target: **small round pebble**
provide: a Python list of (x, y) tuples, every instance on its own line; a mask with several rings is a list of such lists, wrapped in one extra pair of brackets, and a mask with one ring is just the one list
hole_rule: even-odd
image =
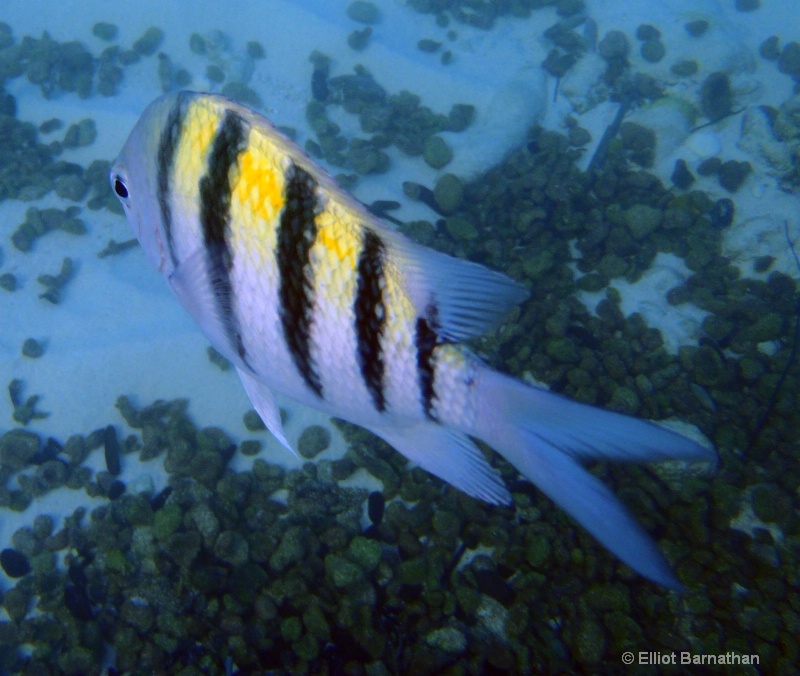
[(696, 74), (699, 70), (699, 66), (697, 62), (693, 60), (681, 60), (672, 65), (670, 71), (679, 77), (689, 77)]
[(702, 176), (709, 176), (717, 174), (719, 172), (722, 162), (720, 158), (716, 157), (712, 157), (701, 162), (697, 169), (698, 174)]
[(13, 578), (20, 578), (30, 572), (31, 568), (29, 561), (24, 555), (14, 549), (7, 548), (0, 552), (0, 564), (8, 577)]
[(42, 356), (44, 352), (44, 348), (39, 342), (32, 338), (29, 338), (24, 341), (22, 348), (22, 354), (29, 358), (35, 359)]
[(347, 15), (350, 19), (361, 23), (372, 24), (379, 22), (380, 18), (380, 10), (373, 4), (364, 0), (357, 0), (349, 5), (347, 9)]
[(368, 497), (368, 516), (370, 520), (374, 525), (379, 526), (382, 521), (385, 509), (385, 499), (383, 493), (379, 491), (372, 491)]
[(780, 38), (776, 35), (772, 35), (762, 42), (758, 49), (760, 54), (765, 60), (776, 61), (781, 57)]
[(666, 53), (666, 50), (662, 42), (658, 40), (646, 40), (641, 47), (641, 54), (644, 59), (652, 63), (656, 63), (662, 60)]
[(678, 159), (676, 161), (674, 170), (671, 177), (673, 184), (680, 189), (688, 189), (695, 181), (695, 177), (693, 176), (684, 159)]
[(319, 425), (312, 425), (304, 430), (298, 441), (298, 452), (303, 458), (310, 459), (315, 457), (330, 445), (331, 437), (329, 430)]
[(647, 24), (642, 24), (637, 28), (636, 35), (637, 38), (642, 41), (647, 41), (658, 40), (661, 36), (661, 32), (654, 26)]
[(742, 12), (751, 12), (756, 10), (760, 8), (761, 4), (761, 0), (736, 0), (735, 7), (737, 11)]
[(266, 427), (258, 414), (255, 410), (251, 410), (244, 414), (243, 420), (245, 427), (250, 431), (266, 430)]
[(113, 501), (117, 499), (123, 495), (126, 491), (126, 484), (119, 480), (116, 480), (111, 483), (107, 493), (109, 499)]
[(689, 35), (693, 37), (698, 37), (702, 35), (707, 32), (710, 26), (708, 21), (700, 19), (698, 20), (692, 21), (686, 24), (685, 28)]
[(17, 279), (13, 274), (9, 273), (5, 273), (2, 275), (0, 275), (0, 287), (7, 291), (12, 292), (17, 289)]
[(94, 24), (92, 31), (93, 35), (105, 41), (112, 41), (117, 37), (118, 29), (115, 24), (106, 22), (99, 22)]
[(257, 440), (246, 440), (241, 443), (240, 448), (240, 452), (245, 456), (254, 456), (259, 454), (261, 450), (261, 442)]
[(266, 57), (265, 51), (263, 47), (260, 42), (256, 41), (249, 41), (246, 48), (249, 57), (253, 59), (262, 59)]

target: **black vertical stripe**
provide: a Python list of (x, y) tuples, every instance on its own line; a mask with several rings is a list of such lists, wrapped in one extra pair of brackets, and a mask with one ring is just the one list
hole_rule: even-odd
[(175, 255), (172, 228), (172, 215), (169, 203), (170, 188), (169, 183), (173, 168), (176, 150), (179, 145), (188, 96), (188, 92), (182, 92), (177, 95), (173, 106), (169, 113), (166, 124), (161, 133), (157, 154), (157, 198), (164, 228), (167, 248), (173, 266), (177, 266), (177, 260)]
[(208, 158), (206, 174), (199, 181), (200, 217), (207, 256), (207, 266), (219, 313), (231, 348), (246, 362), (246, 354), (234, 309), (234, 296), (229, 275), (233, 265), (233, 256), (229, 243), (230, 212), (232, 188), (229, 177), (231, 169), (236, 166), (240, 154), (247, 145), (247, 133), (242, 117), (228, 109), (216, 136)]
[(438, 335), (425, 318), (419, 317), (416, 322), (415, 339), (415, 345), (417, 352), (417, 375), (421, 404), (426, 416), (432, 420), (436, 419), (433, 410), (435, 371), (433, 361), (433, 354), (438, 342)]
[(383, 294), (385, 284), (384, 275), (385, 248), (381, 238), (370, 230), (365, 229), (361, 253), (359, 257), (357, 269), (357, 292), (354, 305), (355, 325), (357, 344), (357, 356), (362, 376), (376, 409), (382, 412), (386, 409), (384, 389), (384, 365), (382, 347), (382, 338), (385, 326), (386, 316)]
[(277, 262), (279, 270), (279, 291), (281, 322), (286, 342), (295, 364), (308, 387), (322, 398), (322, 385), (311, 355), (311, 330), (314, 289), (313, 273), (310, 262), (310, 252), (317, 235), (316, 218), (316, 181), (308, 172), (295, 164), (287, 170), (284, 200), (285, 204), (281, 214), (277, 237)]

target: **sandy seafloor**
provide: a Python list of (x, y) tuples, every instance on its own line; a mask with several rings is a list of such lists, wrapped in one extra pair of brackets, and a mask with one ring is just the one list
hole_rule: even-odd
[[(420, 15), (396, 0), (379, 2), (383, 16), (364, 52), (355, 52), (346, 45), (347, 34), (361, 26), (346, 18), (346, 2), (271, 0), (202, 3), (150, 0), (128, 3), (7, 0), (0, 9), (0, 19), (12, 25), (16, 38), (48, 32), (56, 41), (81, 40), (95, 55), (108, 45), (91, 34), (95, 21), (109, 21), (119, 26), (118, 44), (128, 47), (152, 24), (167, 33), (160, 50), (194, 75), (193, 88), (206, 89), (205, 60), (189, 51), (189, 35), (219, 30), (232, 37), (231, 60), (241, 57), (248, 39), (261, 41), (267, 58), (257, 61), (250, 83), (266, 104), (264, 111), (275, 123), (296, 128), (301, 143), (312, 136), (305, 119), (305, 105), (311, 99), (309, 55), (314, 48), (333, 57), (333, 75), (350, 73), (354, 64), (363, 63), (390, 93), (405, 89), (420, 95), (423, 105), (444, 113), (455, 103), (472, 103), (479, 111), (475, 123), (463, 133), (450, 135), (456, 158), (446, 169), (469, 178), (490, 167), (524, 139), (527, 129), (539, 120), (547, 129), (564, 130), (564, 117), (572, 113), (594, 136), (586, 160), (616, 112), (616, 104), (589, 105), (585, 95), (604, 69), (600, 57), (589, 53), (561, 82), (554, 102), (555, 81), (539, 67), (549, 48), (540, 34), (557, 19), (554, 9), (535, 11), (530, 19), (502, 18), (489, 32), (457, 24), (458, 38), (447, 44), (454, 58), (447, 67), (415, 46), (420, 38), (446, 39), (431, 15)], [(221, 426), (236, 440), (258, 437), (265, 445), (260, 457), (289, 466), (300, 466), (269, 434), (247, 432), (241, 418), (250, 407), (234, 371), (223, 372), (208, 361), (207, 342), (138, 248), (100, 260), (96, 255), (110, 239), (123, 242), (132, 236), (125, 219), (105, 211), (81, 211), (90, 232), (82, 238), (55, 231), (37, 241), (31, 253), (19, 253), (9, 240), (31, 202), (0, 201), (0, 273), (12, 272), (22, 286), (15, 293), (0, 292), (0, 434), (14, 427), (11, 403), (4, 389), (13, 378), (24, 380), (24, 396), (40, 394), (39, 408), (50, 415), (29, 425), (38, 434), (61, 439), (113, 423), (122, 434), (129, 432), (114, 403), (122, 393), (140, 407), (159, 399), (190, 398), (189, 413), (199, 426)], [(588, 14), (597, 24), (599, 37), (614, 28), (633, 36), (639, 23), (657, 24), (670, 53), (660, 64), (644, 63), (631, 36), (633, 67), (671, 82), (671, 94), (696, 98), (700, 82), (715, 69), (730, 72), (740, 106), (778, 105), (790, 96), (793, 81), (757, 55), (763, 39), (787, 31), (787, 16), (799, 16), (794, 0), (770, 0), (758, 11), (745, 14), (733, 10), (733, 2), (708, 0), (625, 2), (587, 0)], [(667, 185), (677, 156), (697, 160), (724, 149), (725, 159), (749, 159), (755, 170), (734, 198), (738, 216), (725, 236), (727, 254), (752, 276), (752, 259), (769, 253), (777, 259), (772, 269), (797, 276), (782, 230), (788, 218), (795, 239), (800, 237), (798, 198), (780, 190), (772, 170), (760, 155), (739, 147), (742, 117), (734, 116), (695, 134), (669, 105), (636, 111), (629, 117), (660, 131), (656, 172)], [(113, 159), (145, 105), (161, 93), (155, 56), (126, 68), (118, 96), (82, 99), (67, 93), (48, 101), (22, 76), (6, 86), (17, 99), (19, 119), (38, 123), (56, 116), (68, 124), (90, 116), (99, 132), (92, 146), (64, 152), (60, 159), (87, 165), (94, 159)], [(690, 274), (681, 261), (661, 254), (654, 268), (637, 285), (618, 284), (625, 313), (641, 311), (651, 325), (661, 329), (671, 350), (697, 341), (702, 312), (690, 305), (667, 306), (664, 294)], [(401, 185), (407, 179), (431, 186), (439, 173), (417, 158), (405, 157), (393, 148), (389, 173), (360, 178), (354, 194), (364, 202), (387, 198), (403, 202), (399, 219), (437, 218), (426, 206), (405, 200)], [(23, 514), (0, 512), (0, 547), (8, 546), (13, 531), (43, 512), (59, 518), (93, 502), (84, 492), (61, 489), (35, 501)], [(122, 481), (160, 490), (166, 483), (162, 457), (143, 464), (132, 454), (123, 458)], [(57, 307), (39, 299), (38, 274), (57, 273), (65, 255), (76, 261), (76, 274)], [(310, 423), (328, 424), (324, 415), (284, 402), (289, 414), (286, 433), (292, 444)], [(678, 83), (667, 71), (677, 55), (699, 61), (701, 72)], [(701, 39), (689, 39), (683, 25), (694, 18), (709, 18), (714, 28)], [(30, 336), (45, 343), (45, 356), (34, 360), (21, 356), (21, 344)], [(715, 180), (699, 177), (695, 186), (716, 198), (728, 196)], [(337, 459), (347, 449), (334, 427), (334, 443), (320, 458)], [(34, 206), (65, 208), (73, 204), (50, 194)], [(103, 450), (95, 450), (87, 464), (96, 470), (104, 469)], [(341, 116), (345, 135), (357, 134), (357, 119)], [(234, 457), (234, 469), (248, 468), (253, 458)], [(590, 308), (603, 296), (583, 297)], [(359, 474), (369, 486), (375, 479)], [(0, 574), (0, 588), (10, 583)]]

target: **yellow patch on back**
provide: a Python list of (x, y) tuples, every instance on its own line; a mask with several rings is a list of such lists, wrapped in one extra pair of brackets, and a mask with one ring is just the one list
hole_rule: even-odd
[(269, 146), (267, 140), (255, 130), (251, 130), (247, 149), (239, 157), (239, 175), (233, 190), (233, 197), (247, 203), (254, 216), (270, 223), (278, 217), (284, 205), (284, 193), (285, 180), (276, 155)]
[(231, 220), (234, 245), (240, 245), (244, 251), (258, 252), (261, 261), (272, 261), (277, 243), (276, 235), (281, 212), (284, 206), (285, 177), (282, 170), (280, 149), (256, 129), (251, 129), (246, 149), (239, 156), (235, 174), (230, 176), (232, 188), (231, 205)]
[(191, 103), (185, 116), (175, 159), (174, 176), (179, 177), (180, 183), (175, 187), (180, 194), (196, 201), (199, 197), (199, 180), (206, 173), (209, 153), (213, 141), (216, 136), (222, 121), (224, 112), (219, 106), (210, 104), (202, 99), (195, 99)]
[(347, 269), (355, 270), (357, 262), (357, 256), (360, 251), (361, 245), (360, 233), (357, 228), (351, 225), (346, 225), (326, 211), (317, 218), (318, 233), (316, 242), (321, 245)]
[(407, 292), (403, 276), (392, 261), (387, 261), (384, 271), (386, 286), (384, 300), (386, 307), (386, 322), (387, 332), (397, 341), (401, 341), (405, 344), (410, 345), (413, 339), (413, 333), (417, 318), (417, 311)]
[(335, 212), (325, 209), (316, 218), (317, 235), (310, 256), (314, 271), (314, 279), (332, 292), (331, 298), (335, 299), (343, 294), (349, 297), (354, 293), (356, 278), (356, 266), (361, 247), (360, 227), (340, 219)]

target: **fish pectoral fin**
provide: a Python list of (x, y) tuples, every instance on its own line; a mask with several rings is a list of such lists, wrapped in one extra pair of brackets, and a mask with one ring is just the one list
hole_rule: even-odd
[(282, 426), (280, 412), (270, 389), (265, 385), (254, 378), (242, 368), (237, 368), (238, 374), (248, 397), (267, 428), (280, 443), (294, 455), (298, 457), (296, 453), (285, 437)]
[(198, 324), (215, 349), (235, 364), (240, 364), (241, 360), (231, 347), (220, 312), (214, 288), (207, 267), (207, 253), (201, 248), (180, 262), (168, 279), (169, 285), (184, 307)]
[(372, 432), (383, 439), (401, 453), (427, 471), (435, 475), (471, 496), (493, 504), (510, 504), (512, 499), (498, 471), (490, 465), (478, 447), (465, 435), (432, 422), (422, 422), (412, 426), (399, 428), (395, 427), (369, 428)]

